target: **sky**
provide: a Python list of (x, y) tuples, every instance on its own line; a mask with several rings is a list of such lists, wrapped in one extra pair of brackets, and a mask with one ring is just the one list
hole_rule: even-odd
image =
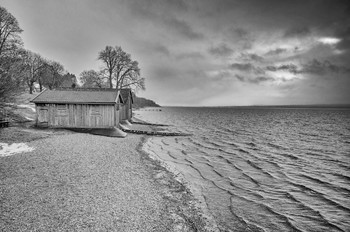
[(23, 31), (21, 35), (25, 48), (41, 54), (43, 57), (57, 61), (64, 65), (65, 69), (78, 77), (82, 71), (101, 68), (102, 64), (97, 58), (98, 52), (108, 46), (121, 46), (133, 59), (138, 61), (142, 77), (146, 78), (146, 91), (137, 91), (137, 95), (152, 99), (161, 105), (182, 106), (229, 106), (252, 105), (348, 104), (350, 103), (350, 1), (346, 0), (240, 0), (84, 0), (0, 0), (0, 4), (16, 17)]

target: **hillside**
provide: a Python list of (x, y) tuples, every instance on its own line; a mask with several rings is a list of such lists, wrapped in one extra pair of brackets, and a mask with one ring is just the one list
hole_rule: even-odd
[(134, 94), (133, 93), (134, 105), (133, 103), (133, 108), (137, 108), (152, 107), (162, 107), (156, 103), (152, 100), (140, 97), (138, 97)]

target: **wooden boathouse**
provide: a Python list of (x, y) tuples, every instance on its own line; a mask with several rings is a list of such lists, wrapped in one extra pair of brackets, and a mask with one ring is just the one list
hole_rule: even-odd
[(120, 93), (123, 99), (123, 103), (121, 104), (120, 117), (120, 121), (128, 120), (130, 121), (132, 117), (132, 105), (134, 101), (131, 89), (122, 89), (121, 88)]
[(58, 128), (107, 128), (118, 127), (120, 120), (121, 106), (126, 104), (125, 103), (121, 95), (116, 89), (110, 89), (96, 88), (92, 89), (78, 88), (61, 88), (63, 89), (45, 90), (31, 101), (36, 104), (36, 125), (38, 126)]

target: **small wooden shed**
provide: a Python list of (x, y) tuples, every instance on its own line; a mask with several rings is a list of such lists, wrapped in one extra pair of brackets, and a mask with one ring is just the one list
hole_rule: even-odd
[(132, 116), (132, 105), (134, 101), (133, 98), (131, 89), (122, 89), (121, 88), (120, 93), (123, 99), (123, 103), (121, 105), (120, 115), (120, 119), (121, 121), (126, 120), (131, 120)]
[(63, 89), (45, 90), (31, 101), (36, 104), (36, 125), (39, 126), (59, 128), (110, 128), (118, 126), (120, 121), (120, 107), (124, 102), (120, 94), (114, 89), (102, 89), (98, 88), (92, 89), (77, 88), (73, 89), (69, 88)]

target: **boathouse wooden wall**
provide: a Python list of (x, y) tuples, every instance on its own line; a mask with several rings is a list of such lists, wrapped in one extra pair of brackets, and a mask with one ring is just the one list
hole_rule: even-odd
[(120, 119), (121, 121), (124, 120), (131, 120), (132, 116), (132, 101), (130, 96), (130, 94), (126, 100), (125, 98), (126, 102), (125, 103), (121, 105), (120, 115)]
[(118, 125), (119, 121), (119, 114), (120, 112), (118, 104), (36, 104), (37, 120), (37, 126), (44, 126), (60, 128), (108, 128), (113, 127)]

